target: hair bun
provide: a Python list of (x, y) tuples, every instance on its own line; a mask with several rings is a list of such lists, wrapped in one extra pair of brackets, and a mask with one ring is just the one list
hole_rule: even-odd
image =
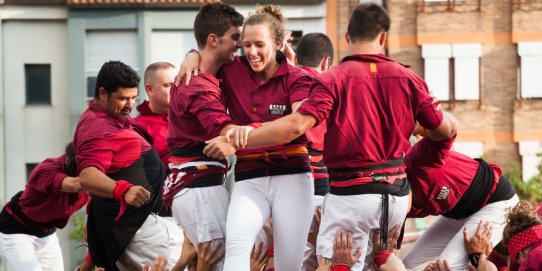
[(281, 6), (275, 5), (265, 4), (267, 5), (256, 5), (256, 14), (269, 14), (276, 18), (281, 24), (284, 24), (285, 20), (285, 18), (280, 7)]

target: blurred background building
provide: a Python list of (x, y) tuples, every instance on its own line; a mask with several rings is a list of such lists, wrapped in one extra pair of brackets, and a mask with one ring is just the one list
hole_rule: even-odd
[[(426, 80), (430, 89), (443, 103), (443, 108), (457, 116), (461, 124), (455, 149), (473, 157), (481, 157), (501, 165), (505, 171), (519, 165), (524, 180), (538, 174), (539, 154), (542, 150), (542, 83), (538, 82), (542, 75), (542, 15), (542, 0), (276, 0), (272, 1), (242, 0), (225, 0), (245, 15), (258, 3), (280, 4), (287, 18), (287, 28), (293, 31), (295, 42), (304, 34), (312, 32), (327, 32), (335, 46), (337, 56), (343, 57), (348, 53), (344, 37), (351, 11), (361, 2), (375, 2), (386, 6), (392, 18), (392, 26), (388, 39), (387, 54), (410, 67)], [(199, 6), (211, 0), (0, 0), (0, 204), (4, 204), (15, 193), (24, 188), (28, 174), (34, 166), (45, 158), (60, 155), (66, 143), (72, 139), (77, 119), (86, 107), (86, 101), (93, 96), (95, 79), (100, 66), (107, 60), (121, 60), (142, 74), (147, 65), (155, 61), (166, 61), (178, 65), (188, 50), (196, 47), (192, 27)], [(73, 267), (82, 257), (83, 249), (75, 250), (76, 243), (68, 241), (67, 230), (61, 230), (60, 235), (65, 257), (65, 267)], [(144, 88), (140, 88), (141, 99), (145, 98)]]

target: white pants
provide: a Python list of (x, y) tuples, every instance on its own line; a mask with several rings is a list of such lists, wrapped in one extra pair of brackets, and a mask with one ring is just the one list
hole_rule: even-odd
[(464, 219), (453, 219), (442, 216), (429, 227), (416, 242), (403, 261), (407, 268), (417, 270), (423, 270), (427, 262), (438, 258), (447, 260), (452, 270), (465, 270), (469, 264), (468, 255), (464, 247), (463, 228), (466, 226), (470, 235), (473, 236), (481, 220), (492, 223), (493, 229), (492, 242), (494, 245), (501, 241), (505, 222), (505, 215), (508, 209), (516, 205), (519, 201), (517, 195), (510, 199), (489, 204), (474, 214)]
[(250, 256), (256, 236), (271, 215), (273, 220), (273, 233), (275, 252), (275, 269), (279, 271), (300, 270), (302, 264), (304, 251), (313, 212), (313, 205), (312, 200), (314, 189), (311, 172), (296, 174), (262, 177), (236, 182), (233, 191), (227, 220), (226, 257), (224, 270), (231, 271), (250, 271)]
[(2, 250), (9, 267), (14, 271), (44, 271), (49, 270), (51, 271), (64, 270), (62, 254), (56, 232), (46, 237), (40, 238), (31, 235), (23, 234), (6, 234), (0, 233), (0, 247)]
[(165, 224), (168, 234), (168, 245), (170, 256), (168, 259), (168, 263), (173, 259), (175, 260), (174, 264), (180, 257), (182, 250), (182, 245), (184, 241), (184, 235), (182, 230), (176, 222), (173, 217), (160, 217), (159, 215), (158, 219), (161, 223)]
[[(301, 270), (304, 271), (316, 270), (318, 266), (318, 260), (316, 256), (316, 249), (315, 245), (312, 244), (307, 241), (305, 250), (304, 255), (303, 265)], [(318, 195), (314, 195), (313, 198), (314, 207), (315, 213), (317, 208), (321, 208), (323, 202), (324, 196)], [(315, 226), (314, 216), (313, 218), (309, 232), (312, 233), (318, 230), (319, 229), (315, 229), (316, 224)]]
[[(225, 238), (226, 232), (226, 221), (229, 203), (229, 194), (224, 186), (219, 185), (217, 186), (194, 188), (183, 188), (174, 198), (172, 204), (172, 215), (195, 247), (200, 243), (211, 241), (213, 247), (217, 242)], [(217, 271), (222, 270), (224, 261), (222, 260), (214, 267)]]
[(141, 270), (145, 263), (153, 264), (157, 256), (164, 255), (168, 257), (168, 268), (172, 268), (178, 259), (179, 258), (173, 259), (168, 246), (169, 242), (168, 230), (166, 224), (162, 222), (160, 217), (154, 214), (150, 214), (142, 225), (138, 230), (126, 248), (117, 261), (116, 266), (122, 271)]
[[(380, 228), (382, 196), (379, 194), (370, 194), (342, 196), (338, 195), (328, 194), (325, 198), (323, 204), (323, 213), (317, 242), (316, 255), (331, 259), (333, 254), (333, 247), (334, 239), (337, 233), (342, 230), (352, 232), (353, 238), (353, 250), (362, 247), (362, 254), (357, 262), (352, 266), (351, 270), (368, 270), (368, 263), (372, 262), (371, 256), (372, 250), (372, 241), (371, 230)], [(409, 199), (408, 195), (403, 197), (389, 195), (388, 222), (388, 228), (390, 231), (393, 226), (403, 224), (407, 213)]]

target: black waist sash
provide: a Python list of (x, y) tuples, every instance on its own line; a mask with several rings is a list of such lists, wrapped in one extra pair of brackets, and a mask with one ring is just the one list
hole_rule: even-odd
[[(48, 223), (38, 223), (33, 221), (24, 214), (21, 210), (19, 204), (19, 199), (23, 192), (21, 191), (12, 197), (0, 214), (0, 232), (7, 234), (26, 234), (35, 236), (41, 238), (48, 236), (52, 234), (56, 231), (56, 227), (54, 222)], [(12, 215), (7, 212), (6, 208), (9, 208), (14, 215)]]
[(156, 151), (152, 148), (128, 167), (114, 173), (107, 175), (114, 180), (124, 180), (135, 185), (139, 185), (144, 187), (151, 192), (150, 200), (144, 205), (138, 208), (133, 207), (128, 205), (124, 213), (118, 221), (114, 221), (120, 209), (120, 204), (117, 200), (98, 197), (93, 195), (89, 205), (87, 225), (87, 231), (89, 250), (93, 260), (98, 267), (105, 267), (107, 271), (118, 270), (115, 263), (128, 245), (137, 231), (145, 221), (151, 212), (156, 212), (160, 210), (162, 206), (156, 206), (161, 204), (162, 188), (165, 178), (165, 167), (161, 161)]
[(452, 209), (446, 213), (442, 214), (443, 216), (454, 219), (458, 219), (465, 218), (479, 211), (484, 205), (488, 195), (491, 191), (494, 181), (494, 172), (492, 167), (484, 161), (480, 159), (476, 159), (479, 163), (479, 167), (475, 176), (472, 181), (472, 182), (460, 199)]

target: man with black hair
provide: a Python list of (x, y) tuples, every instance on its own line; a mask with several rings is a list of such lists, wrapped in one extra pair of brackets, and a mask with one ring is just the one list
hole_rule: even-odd
[[(154, 214), (162, 208), (160, 199), (166, 170), (152, 144), (152, 139), (142, 126), (129, 115), (135, 103), (140, 78), (134, 70), (120, 61), (109, 61), (104, 64), (98, 73), (94, 99), (89, 102), (89, 108), (81, 115), (74, 136), (74, 144), (80, 181), (81, 185), (93, 194), (88, 208), (87, 235), (90, 254), (95, 264), (108, 270), (140, 270), (145, 263), (151, 262), (159, 255), (169, 255), (167, 230)], [(177, 259), (169, 261), (172, 265)]]
[[(185, 84), (187, 78), (183, 77), (180, 85), (172, 87), (169, 108), (169, 127), (167, 139), (171, 152), (170, 164), (171, 172), (166, 181), (163, 195), (167, 206), (171, 206), (174, 217), (195, 247), (200, 243), (211, 241), (214, 245), (224, 239), (226, 228), (226, 219), (229, 203), (229, 194), (223, 184), (228, 167), (226, 159), (213, 159), (203, 155), (204, 142), (231, 129), (234, 125), (225, 108), (223, 95), (219, 87), (219, 82), (216, 76), (221, 67), (234, 61), (235, 54), (241, 46), (241, 36), (239, 28), (243, 23), (243, 16), (228, 4), (218, 2), (202, 6), (194, 21), (194, 32), (201, 58), (199, 76), (193, 77), (189, 85)], [(222, 270), (223, 259), (216, 265), (215, 270)]]
[(16, 270), (64, 270), (61, 249), (55, 232), (57, 228), (63, 228), (68, 224), (70, 216), (84, 206), (90, 198), (87, 192), (83, 191), (76, 174), (77, 169), (73, 146), (70, 142), (62, 156), (55, 158), (49, 158), (39, 163), (31, 173), (27, 184), (24, 190), (16, 194), (4, 207), (0, 215), (0, 248), (3, 252), (9, 266)]
[[(448, 138), (452, 132), (449, 121), (443, 115), (439, 108), (439, 102), (430, 97), (425, 82), (411, 70), (384, 55), (384, 46), (391, 22), (385, 9), (375, 4), (361, 4), (353, 11), (345, 38), (349, 46), (349, 55), (335, 67), (317, 77), (313, 82), (309, 97), (295, 113), (269, 123), (250, 132), (246, 147), (272, 146), (291, 141), (322, 121), (327, 119), (327, 132), (325, 136), (324, 161), (329, 170), (330, 182), (330, 193), (326, 196), (317, 244), (317, 255), (321, 255), (324, 261), (332, 258), (334, 237), (339, 230), (352, 231), (355, 248), (362, 247), (362, 255), (351, 270), (363, 270), (373, 249), (368, 233), (373, 229), (380, 227), (384, 241), (391, 226), (403, 223), (408, 209), (409, 186), (403, 164), (403, 156), (411, 147), (409, 140), (417, 119), (428, 131), (428, 136), (437, 141)], [(229, 148), (235, 143), (226, 141), (226, 137), (217, 137), (207, 146), (208, 156), (221, 157), (230, 153)]]

